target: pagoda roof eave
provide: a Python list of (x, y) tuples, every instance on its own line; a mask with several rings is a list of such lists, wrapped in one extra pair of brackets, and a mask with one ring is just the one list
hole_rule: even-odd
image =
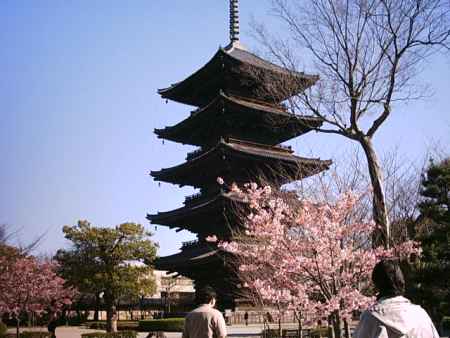
[(189, 227), (185, 225), (183, 221), (179, 222), (189, 216), (195, 217), (195, 214), (204, 212), (208, 207), (213, 209), (226, 203), (232, 204), (235, 203), (244, 203), (243, 199), (235, 192), (221, 192), (216, 195), (209, 198), (198, 203), (194, 203), (166, 212), (159, 212), (156, 214), (147, 214), (147, 218), (152, 224), (156, 224), (168, 226), (170, 228), (184, 228), (189, 229)]
[[(163, 129), (155, 129), (154, 131), (158, 138), (166, 139), (181, 143), (201, 146), (205, 145), (206, 140), (213, 138), (217, 139), (230, 133), (234, 133), (234, 137), (240, 138), (249, 137), (253, 139), (261, 138), (259, 141), (273, 145), (284, 142), (290, 139), (306, 133), (313, 129), (322, 126), (323, 119), (313, 116), (302, 116), (289, 113), (281, 107), (257, 101), (236, 97), (220, 92), (218, 96), (210, 103), (206, 106), (192, 112), (190, 116), (177, 124)], [(249, 133), (249, 128), (239, 128), (239, 123), (228, 131), (225, 126), (235, 120), (243, 120), (244, 118), (253, 122), (252, 124), (258, 126), (258, 132)], [(209, 128), (204, 128), (206, 124)], [(211, 124), (212, 119), (215, 123)]]
[[(170, 94), (177, 88), (178, 88), (185, 83), (200, 76), (203, 72), (207, 71), (208, 69), (209, 68), (213, 66), (213, 62), (215, 62), (217, 57), (219, 56), (223, 48), (219, 47), (219, 49), (214, 55), (206, 64), (189, 76), (183, 80), (172, 84), (169, 87), (157, 89), (157, 93), (160, 95), (164, 98), (171, 99)], [(183, 102), (179, 102), (181, 103), (185, 103), (189, 104), (191, 103)], [(196, 104), (191, 104), (194, 105)]]
[[(310, 174), (318, 172), (327, 169), (332, 161), (325, 161), (318, 159), (306, 158), (293, 155), (291, 150), (278, 147), (273, 147), (253, 144), (249, 142), (244, 142), (237, 140), (226, 142), (222, 139), (215, 147), (204, 153), (179, 165), (170, 168), (166, 168), (159, 171), (153, 171), (150, 173), (156, 181), (161, 181), (183, 185), (190, 185), (199, 188), (204, 184), (204, 180), (194, 171), (200, 168), (212, 168), (206, 163), (224, 159), (223, 155), (234, 156), (237, 158), (244, 157), (254, 161), (261, 160), (267, 162), (267, 160), (275, 161), (278, 166), (283, 165), (298, 168), (310, 166), (316, 168)], [(222, 176), (219, 174), (212, 178), (215, 180), (217, 176)], [(210, 171), (210, 175), (217, 174)], [(306, 172), (303, 177), (309, 176)], [(250, 168), (240, 168), (246, 170)]]
[[(236, 47), (226, 48), (221, 47), (205, 65), (183, 80), (172, 84), (168, 88), (157, 89), (158, 94), (163, 98), (190, 105), (197, 106), (201, 106), (210, 101), (205, 98), (209, 95), (200, 94), (201, 88), (197, 85), (208, 83), (206, 91), (216, 87), (216, 93), (221, 89), (226, 90), (223, 86), (223, 78), (226, 71), (226, 60), (234, 64), (241, 64), (249, 66), (253, 68), (281, 79), (287, 76), (291, 79), (297, 79), (295, 82), (299, 84), (297, 90), (293, 90), (298, 92), (314, 84), (320, 78), (316, 75), (311, 75), (287, 69), (265, 60), (245, 50)], [(214, 85), (210, 86), (212, 80)], [(193, 91), (196, 95), (192, 96)], [(281, 97), (278, 101), (282, 101)], [(291, 93), (291, 96), (296, 93)]]
[(163, 257), (158, 258), (155, 263), (156, 268), (162, 270), (168, 270), (173, 271), (180, 268), (185, 268), (200, 265), (206, 264), (212, 260), (216, 260), (219, 258), (217, 256), (221, 250), (206, 246), (199, 246), (192, 248), (184, 249), (180, 252), (175, 254)]
[(319, 79), (318, 75), (312, 75), (301, 72), (296, 71), (285, 68), (263, 59), (255, 54), (251, 53), (244, 49), (236, 47), (232, 45), (226, 48), (220, 48), (222, 51), (234, 59), (245, 64), (249, 64), (258, 68), (265, 69), (269, 71), (285, 75), (293, 76), (307, 81), (315, 82)]

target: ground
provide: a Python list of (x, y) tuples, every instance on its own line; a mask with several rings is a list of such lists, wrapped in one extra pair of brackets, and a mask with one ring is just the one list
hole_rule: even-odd
[[(259, 336), (263, 328), (262, 324), (252, 324), (248, 326), (242, 325), (235, 325), (227, 327), (228, 331), (228, 337), (235, 337), (233, 338), (246, 337)], [(82, 333), (95, 332), (99, 330), (86, 329), (74, 326), (58, 327), (56, 331), (56, 338), (80, 338)], [(21, 328), (21, 331), (46, 331), (46, 328)], [(181, 338), (181, 333), (166, 333), (166, 338)], [(141, 331), (138, 335), (139, 338), (144, 338), (149, 334)], [(7, 331), (14, 333), (15, 329), (12, 328)]]

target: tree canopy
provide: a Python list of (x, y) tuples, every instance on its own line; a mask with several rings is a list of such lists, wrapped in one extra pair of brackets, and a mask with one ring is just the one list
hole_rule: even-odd
[(286, 83), (267, 86), (272, 96), (279, 99), (291, 97), (286, 103), (293, 113), (308, 114), (321, 118), (324, 122), (322, 126), (312, 128), (320, 132), (340, 135), (358, 143), (364, 152), (372, 185), (374, 220), (381, 226), (376, 235), (378, 244), (391, 245), (391, 231), (386, 202), (383, 172), (373, 139), (378, 131), (389, 119), (397, 104), (420, 98), (427, 94), (418, 77), (421, 68), (433, 53), (450, 48), (450, 3), (445, 0), (306, 0), (300, 1), (272, 0), (274, 14), (284, 25), (283, 35), (274, 37), (261, 25), (256, 25), (256, 35), (276, 62), (296, 72), (303, 71), (302, 65), (309, 56), (312, 62), (310, 71), (319, 74), (317, 83), (298, 94), (298, 81), (295, 77)]
[(442, 313), (447, 313), (450, 309), (450, 230), (450, 159), (445, 160), (436, 164), (432, 162), (423, 177), (421, 195), (424, 199), (419, 205), (420, 212), (417, 236), (422, 245), (423, 253), (416, 273), (417, 283), (416, 293), (414, 297), (428, 309), (436, 321), (439, 322)]
[[(233, 184), (232, 190), (247, 201), (250, 213), (243, 213), (244, 232), (235, 235), (232, 241), (219, 243), (219, 247), (236, 257), (236, 271), (258, 305), (268, 305), (275, 306), (282, 312), (288, 309), (295, 310), (298, 314), (298, 318), (310, 323), (328, 317), (332, 319), (336, 337), (341, 337), (341, 319), (350, 320), (353, 311), (363, 309), (373, 300), (367, 294), (371, 272), (378, 260), (382, 258), (408, 258), (411, 253), (418, 253), (418, 242), (408, 241), (388, 249), (382, 247), (374, 248), (371, 242), (373, 231), (378, 227), (375, 223), (360, 218), (358, 212), (358, 198), (350, 192), (345, 193), (334, 201), (299, 199), (294, 194), (278, 191), (269, 187), (259, 187), (253, 183), (242, 190)], [(207, 239), (214, 242), (218, 239), (213, 237)]]
[(66, 239), (70, 240), (72, 244), (69, 249), (62, 249), (58, 251), (55, 258), (60, 264), (60, 272), (69, 283), (79, 288), (81, 292), (92, 294), (96, 296), (103, 295), (108, 314), (108, 323), (111, 324), (114, 309), (121, 298), (132, 299), (142, 295), (152, 294), (155, 289), (155, 284), (150, 263), (155, 259), (157, 246), (150, 239), (151, 233), (145, 231), (142, 225), (134, 223), (123, 223), (112, 228), (92, 226), (88, 221), (79, 221), (76, 226), (64, 226), (63, 230)]

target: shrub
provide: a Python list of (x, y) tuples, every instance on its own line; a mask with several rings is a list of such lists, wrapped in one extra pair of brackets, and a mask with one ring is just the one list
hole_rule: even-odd
[[(118, 321), (117, 324), (117, 329), (120, 330), (125, 330), (130, 331), (137, 330), (139, 325), (140, 324), (136, 321)], [(89, 322), (84, 323), (88, 328), (93, 329), (107, 330), (106, 329), (106, 321), (93, 321)]]
[(261, 332), (261, 337), (272, 338), (277, 338), (279, 337), (279, 333), (278, 329), (266, 329)]
[(51, 338), (51, 334), (50, 332), (36, 331), (25, 331), (20, 333), (20, 338)]
[(441, 335), (447, 336), (450, 335), (450, 316), (444, 316), (440, 323)]
[[(303, 332), (305, 331), (309, 331), (308, 337), (315, 338), (324, 337), (328, 337), (328, 330), (330, 330), (326, 327), (317, 327), (310, 330), (303, 330)], [(261, 332), (261, 337), (272, 338), (279, 338), (279, 331), (276, 327), (271, 329), (266, 329)], [(282, 331), (282, 338), (297, 337), (298, 337), (298, 330), (284, 329)]]
[(168, 332), (182, 332), (184, 325), (184, 318), (169, 318), (165, 319), (161, 319), (145, 320), (139, 321), (139, 331), (150, 332), (155, 332), (159, 331)]
[(81, 335), (82, 338), (134, 338), (138, 337), (136, 331), (120, 331), (122, 332), (108, 333), (104, 332), (100, 332), (86, 333)]
[(6, 335), (7, 329), (7, 325), (0, 320), (0, 337), (4, 337)]
[(315, 327), (317, 328), (312, 329), (310, 333), (310, 336), (313, 338), (324, 337), (328, 337), (329, 329), (328, 327)]

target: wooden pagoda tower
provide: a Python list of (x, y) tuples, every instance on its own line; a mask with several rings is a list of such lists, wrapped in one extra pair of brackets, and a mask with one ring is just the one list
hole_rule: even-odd
[[(186, 144), (198, 146), (197, 150), (188, 154), (184, 163), (173, 167), (151, 172), (154, 180), (168, 182), (182, 186), (189, 185), (199, 189), (199, 193), (186, 198), (183, 206), (174, 210), (146, 216), (150, 222), (179, 230), (185, 229), (197, 234), (197, 241), (184, 243), (179, 254), (159, 258), (155, 265), (158, 269), (176, 272), (194, 280), (196, 288), (206, 285), (214, 286), (219, 294), (219, 301), (222, 307), (233, 308), (237, 282), (231, 267), (226, 264), (227, 256), (204, 238), (214, 234), (220, 239), (228, 240), (241, 224), (235, 214), (236, 204), (242, 203), (239, 198), (217, 184), (217, 178), (222, 177), (225, 182), (241, 184), (252, 181), (260, 181), (262, 177), (276, 187), (327, 170), (331, 162), (295, 156), (291, 149), (279, 144), (320, 126), (323, 122), (316, 117), (292, 115), (283, 107), (282, 102), (289, 97), (279, 95), (288, 80), (292, 93), (299, 93), (316, 82), (318, 77), (301, 73), (293, 72), (262, 59), (246, 50), (239, 41), (238, 0), (230, 0), (230, 44), (225, 48), (220, 48), (206, 65), (182, 81), (158, 91), (162, 98), (198, 107), (190, 116), (177, 124), (163, 129), (155, 129), (155, 134), (160, 138)], [(277, 98), (270, 94), (276, 92)], [(267, 85), (270, 80), (270, 91)]]

